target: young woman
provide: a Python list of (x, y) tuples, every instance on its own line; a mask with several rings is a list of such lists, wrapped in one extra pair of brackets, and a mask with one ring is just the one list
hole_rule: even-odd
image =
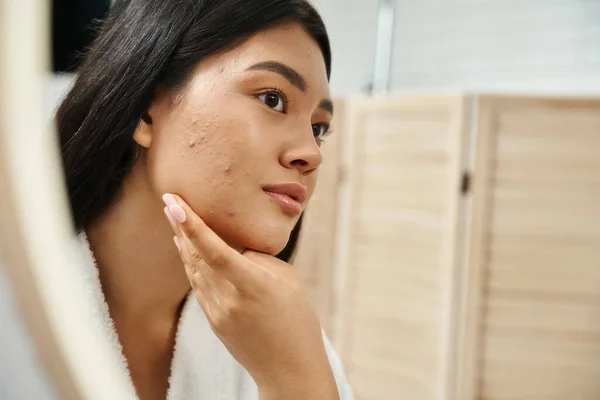
[(295, 242), (289, 238), (314, 190), (321, 158), (320, 145), (327, 134), (333, 111), (328, 85), (331, 65), (329, 41), (322, 20), (305, 0), (120, 0), (114, 7), (79, 70), (73, 86), (56, 114), (74, 222), (87, 253), (91, 290), (99, 300), (99, 327), (114, 344), (115, 369), (131, 379), (131, 393), (142, 399), (351, 399), (339, 360), (322, 332), (299, 278), (286, 262)]

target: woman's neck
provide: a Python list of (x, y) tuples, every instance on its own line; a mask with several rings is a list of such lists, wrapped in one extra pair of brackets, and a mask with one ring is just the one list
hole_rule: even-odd
[(144, 177), (135, 169), (124, 183), (119, 197), (107, 211), (86, 229), (87, 236), (98, 265), (100, 278), (104, 294), (113, 318), (135, 320), (141, 323), (165, 322), (178, 314), (181, 305), (190, 287), (182, 264), (172, 239), (173, 233), (163, 212), (163, 207), (160, 195), (155, 195)]

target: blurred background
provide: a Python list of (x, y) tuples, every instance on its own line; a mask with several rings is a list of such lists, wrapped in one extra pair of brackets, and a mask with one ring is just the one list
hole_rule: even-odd
[[(600, 394), (600, 0), (314, 0), (328, 27), (333, 49), (332, 93), (336, 99), (335, 133), (324, 146), (325, 159), (318, 188), (306, 215), (300, 245), (294, 260), (308, 286), (325, 329), (342, 358), (357, 400), (409, 399), (414, 400), (599, 400)], [(22, 325), (6, 278), (0, 279), (0, 355), (0, 399), (52, 398), (51, 390)], [(52, 6), (52, 71), (46, 82), (46, 111), (50, 117), (71, 81), (78, 55), (93, 38), (90, 21), (104, 16), (110, 6), (107, 1), (55, 0)]]

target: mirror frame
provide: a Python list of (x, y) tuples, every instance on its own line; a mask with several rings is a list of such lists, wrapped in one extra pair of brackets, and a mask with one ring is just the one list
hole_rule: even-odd
[(128, 399), (126, 387), (128, 377), (117, 375), (111, 363), (106, 341), (90, 322), (96, 306), (78, 282), (79, 277), (74, 249), (75, 242), (62, 172), (57, 137), (48, 118), (45, 93), (51, 76), (49, 67), (50, 41), (50, 2), (42, 0), (0, 0), (0, 251), (5, 269), (24, 323), (32, 339), (44, 369), (59, 399)]

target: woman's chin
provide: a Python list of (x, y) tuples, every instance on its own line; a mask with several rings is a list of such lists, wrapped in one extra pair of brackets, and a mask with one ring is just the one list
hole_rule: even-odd
[(269, 224), (264, 221), (248, 221), (248, 223), (226, 224), (219, 226), (216, 224), (211, 227), (217, 234), (233, 248), (237, 250), (251, 250), (267, 254), (276, 255), (285, 248), (293, 228), (289, 223), (283, 223), (283, 221), (272, 221)]
[(244, 249), (248, 249), (267, 254), (276, 255), (284, 249), (289, 239), (290, 233), (289, 229), (284, 231), (274, 232), (256, 232), (252, 235), (244, 239)]
[(274, 226), (265, 227), (261, 227), (260, 231), (255, 229), (253, 234), (249, 238), (247, 248), (267, 254), (273, 255), (274, 256), (278, 254), (284, 249), (288, 242), (293, 227), (285, 226), (276, 227)]

